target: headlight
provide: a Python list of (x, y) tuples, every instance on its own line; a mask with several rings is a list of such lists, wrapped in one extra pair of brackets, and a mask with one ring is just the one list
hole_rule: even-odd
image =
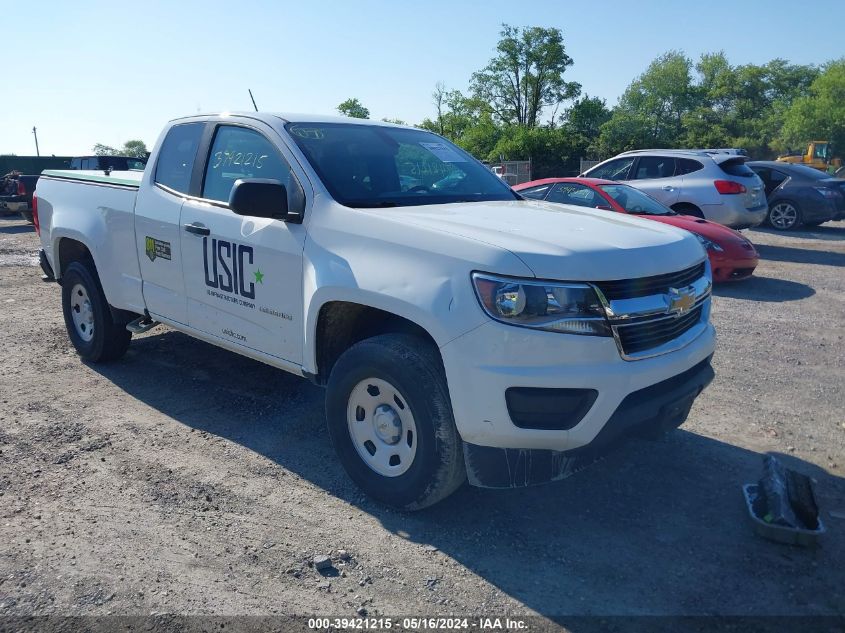
[(719, 252), (723, 252), (724, 249), (722, 247), (698, 234), (694, 233), (693, 234), (706, 250), (710, 251)]
[(593, 288), (584, 284), (556, 284), (531, 280), (501, 278), (474, 272), (472, 279), (478, 299), (486, 313), (493, 319), (508, 324), (549, 331), (598, 336), (611, 336), (605, 312)]

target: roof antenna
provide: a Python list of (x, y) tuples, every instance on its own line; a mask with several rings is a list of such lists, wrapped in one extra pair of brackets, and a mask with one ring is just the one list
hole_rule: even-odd
[(255, 100), (252, 94), (251, 89), (248, 89), (249, 94), (253, 104), (255, 110), (257, 113), (258, 109)]

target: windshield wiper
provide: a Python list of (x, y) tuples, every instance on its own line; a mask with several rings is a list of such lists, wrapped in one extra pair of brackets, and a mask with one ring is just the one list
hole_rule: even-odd
[(388, 201), (375, 201), (371, 202), (354, 203), (352, 206), (356, 208), (387, 208), (400, 206), (396, 202)]

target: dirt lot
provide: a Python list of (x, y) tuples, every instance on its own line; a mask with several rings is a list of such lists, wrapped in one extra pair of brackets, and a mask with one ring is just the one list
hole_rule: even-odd
[[(353, 616), (362, 605), (370, 615), (495, 614), (544, 614), (577, 631), (577, 615), (689, 614), (826, 615), (845, 613), (845, 317), (845, 221), (783, 236), (759, 229), (747, 232), (764, 257), (754, 279), (715, 291), (714, 318), (719, 334), (715, 382), (696, 403), (687, 425), (661, 442), (634, 444), (567, 480), (550, 486), (505, 492), (465, 488), (437, 507), (411, 516), (386, 510), (361, 496), (335, 461), (323, 420), (322, 391), (303, 380), (161, 328), (136, 338), (124, 360), (103, 367), (81, 364), (65, 334), (57, 285), (41, 283), (35, 261), (36, 235), (21, 222), (0, 218), (0, 525), (0, 614), (256, 614), (289, 613)], [(828, 533), (817, 551), (768, 543), (752, 533), (740, 498), (740, 484), (758, 479), (762, 452), (779, 452), (796, 468), (814, 476)], [(315, 554), (334, 555), (336, 570), (323, 577), (308, 564)]]

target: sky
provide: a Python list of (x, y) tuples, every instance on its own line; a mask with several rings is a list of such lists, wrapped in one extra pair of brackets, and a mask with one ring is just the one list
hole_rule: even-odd
[(42, 155), (77, 155), (89, 153), (96, 142), (118, 147), (130, 139), (142, 139), (151, 150), (163, 125), (170, 119), (200, 112), (251, 110), (250, 87), (261, 110), (334, 114), (338, 103), (355, 96), (371, 111), (371, 118), (398, 118), (413, 124), (434, 115), (431, 94), (437, 82), (466, 92), (471, 73), (484, 67), (493, 54), (502, 24), (561, 28), (568, 55), (575, 61), (564, 77), (582, 84), (584, 93), (606, 99), (609, 107), (657, 55), (678, 48), (695, 60), (703, 53), (723, 50), (733, 64), (764, 63), (778, 56), (798, 64), (819, 64), (845, 55), (845, 4), (840, 0), (789, 0), (627, 1), (433, 0), (355, 1), (191, 0), (138, 2), (43, 0), (0, 0), (5, 68), (0, 85), (0, 153), (35, 154), (32, 127), (36, 126)]

